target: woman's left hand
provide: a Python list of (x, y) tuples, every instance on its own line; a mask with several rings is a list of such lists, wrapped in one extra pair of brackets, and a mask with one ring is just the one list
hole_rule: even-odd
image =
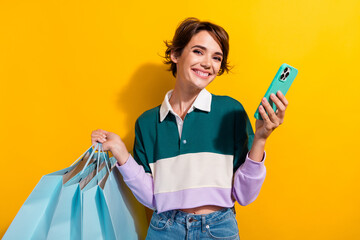
[(270, 99), (274, 102), (277, 107), (276, 113), (272, 108), (266, 98), (262, 98), (262, 104), (259, 108), (259, 112), (263, 120), (256, 120), (256, 129), (255, 136), (259, 139), (267, 139), (270, 135), (277, 127), (283, 123), (286, 109), (288, 105), (288, 102), (284, 95), (278, 90), (276, 97), (274, 93), (270, 95)]

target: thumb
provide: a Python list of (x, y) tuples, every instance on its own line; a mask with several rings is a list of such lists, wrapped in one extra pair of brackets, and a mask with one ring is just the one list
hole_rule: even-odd
[(105, 142), (105, 144), (104, 142), (102, 146), (104, 151), (110, 151), (110, 146), (109, 142)]

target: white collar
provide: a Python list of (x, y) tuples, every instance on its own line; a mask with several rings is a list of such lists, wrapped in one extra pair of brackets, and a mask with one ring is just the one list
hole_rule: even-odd
[[(210, 92), (208, 92), (205, 88), (200, 91), (200, 92), (192, 105), (189, 110), (188, 113), (192, 111), (195, 108), (203, 111), (210, 112), (211, 108), (211, 104), (212, 96)], [(171, 90), (167, 92), (163, 101), (160, 108), (160, 122), (162, 122), (168, 114), (170, 112), (175, 115), (175, 113), (172, 108), (169, 102), (169, 100), (172, 94), (173, 90)]]

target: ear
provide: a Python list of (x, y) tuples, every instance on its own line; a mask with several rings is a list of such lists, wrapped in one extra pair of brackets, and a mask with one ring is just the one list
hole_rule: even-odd
[(174, 51), (171, 51), (171, 55), (170, 53), (172, 62), (177, 63), (178, 63), (178, 57)]

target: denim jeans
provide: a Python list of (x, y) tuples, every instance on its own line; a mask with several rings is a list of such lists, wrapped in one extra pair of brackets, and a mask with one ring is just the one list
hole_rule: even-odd
[(216, 239), (220, 240), (224, 239), (228, 240), (239, 239), (239, 233), (234, 211), (234, 208), (226, 208), (209, 214), (197, 215), (177, 210), (172, 210), (158, 214), (155, 210), (151, 220), (146, 239), (149, 240), (179, 240), (212, 239)]

